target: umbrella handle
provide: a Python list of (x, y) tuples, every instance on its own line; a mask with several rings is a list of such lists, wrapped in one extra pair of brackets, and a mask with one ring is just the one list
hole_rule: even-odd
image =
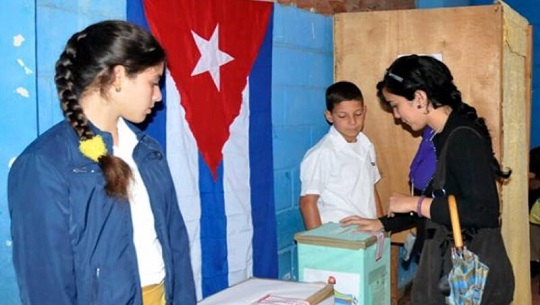
[(448, 198), (448, 202), (451, 221), (454, 240), (454, 246), (457, 248), (462, 248), (463, 246), (463, 242), (460, 223), (459, 218), (457, 207), (457, 204), (454, 195), (449, 195)]

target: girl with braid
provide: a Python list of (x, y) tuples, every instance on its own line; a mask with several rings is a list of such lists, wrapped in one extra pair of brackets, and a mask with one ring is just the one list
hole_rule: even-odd
[(435, 305), (444, 304), (449, 291), (447, 276), (452, 264), (450, 255), (453, 245), (447, 195), (455, 195), (466, 247), (479, 256), (479, 260), (489, 267), (486, 284), (480, 304), (505, 305), (512, 303), (514, 288), (514, 277), (511, 264), (504, 246), (500, 230), (499, 208), (500, 204), (497, 187), (499, 180), (509, 178), (511, 171), (503, 171), (493, 152), (491, 137), (483, 118), (479, 117), (474, 108), (462, 101), (460, 92), (455, 85), (450, 71), (444, 63), (430, 56), (409, 55), (398, 58), (388, 68), (384, 77), (377, 85), (378, 94), (381, 104), (403, 123), (407, 124), (412, 130), (418, 131), (427, 126), (436, 131), (432, 140), (436, 150), (437, 168), (433, 179), (420, 197), (395, 193), (389, 198), (388, 215), (377, 219), (367, 219), (354, 216), (342, 221), (343, 225), (357, 224), (360, 230), (374, 231), (378, 230), (399, 231), (414, 225), (418, 226), (417, 246), (422, 250), (417, 273), (413, 281), (412, 304)]
[(104, 21), (89, 26), (71, 37), (56, 64), (55, 82), (65, 119), (40, 136), (26, 148), (13, 164), (8, 177), (8, 202), (12, 223), (13, 257), (22, 303), (45, 305), (103, 304), (186, 305), (197, 304), (190, 260), (188, 234), (178, 206), (174, 187), (167, 162), (158, 143), (132, 124), (142, 123), (162, 97), (160, 81), (163, 74), (166, 57), (164, 50), (153, 36), (139, 27), (124, 21)]

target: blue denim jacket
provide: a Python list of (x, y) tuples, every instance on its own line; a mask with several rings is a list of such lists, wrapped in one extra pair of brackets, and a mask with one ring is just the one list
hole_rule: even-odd
[[(104, 189), (105, 181), (98, 164), (83, 156), (78, 149), (78, 138), (68, 122), (64, 121), (53, 127), (30, 144), (14, 163), (10, 171), (8, 181), (8, 202), (11, 219), (11, 230), (13, 242), (13, 259), (22, 302), (26, 304), (53, 305), (76, 304), (85, 305), (94, 304), (105, 305), (142, 304), (140, 283), (133, 237), (130, 207), (129, 201), (107, 196)], [(165, 285), (167, 305), (196, 305), (196, 298), (190, 256), (188, 236), (184, 222), (178, 206), (174, 187), (167, 162), (157, 141), (130, 125), (139, 140), (132, 154), (148, 191), (155, 220), (155, 228), (162, 247), (166, 271)], [(112, 136), (94, 129), (96, 133), (102, 135), (110, 152), (112, 150)]]

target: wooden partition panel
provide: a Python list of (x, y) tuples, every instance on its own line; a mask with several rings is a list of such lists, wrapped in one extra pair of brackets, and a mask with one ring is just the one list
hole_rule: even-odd
[[(477, 109), (479, 115), (485, 118), (492, 136), (495, 154), (504, 166), (512, 167), (513, 173), (512, 179), (501, 187), (503, 235), (516, 275), (515, 304), (530, 304), (530, 280), (527, 272), (529, 256), (528, 248), (527, 193), (528, 123), (530, 96), (530, 35), (527, 21), (504, 3), (500, 2), (493, 5), (449, 8), (346, 13), (334, 15), (335, 80), (351, 80), (361, 87), (368, 109), (364, 131), (374, 143), (382, 178), (377, 186), (383, 203), (387, 203), (389, 195), (393, 192), (409, 193), (408, 177), (409, 166), (420, 141), (420, 134), (414, 134), (381, 108), (376, 97), (376, 84), (383, 76), (387, 67), (399, 56), (414, 53), (438, 56), (450, 69), (465, 101)], [(393, 241), (402, 242), (405, 234), (393, 234)]]
[(383, 178), (377, 187), (384, 202), (392, 191), (409, 192), (408, 181), (409, 166), (420, 141), (420, 134), (412, 134), (406, 126), (393, 119), (392, 114), (382, 110), (376, 96), (376, 83), (383, 77), (385, 70), (397, 56), (408, 54), (434, 54), (441, 57), (454, 74), (456, 84), (461, 91), (465, 101), (476, 107), (479, 113), (486, 118), (493, 137), (496, 153), (499, 154), (500, 139), (501, 63), (501, 35), (502, 25), (501, 10), (494, 10), (492, 5), (462, 8), (404, 10), (361, 13), (348, 13), (336, 15), (334, 20), (335, 64), (335, 80), (345, 79), (357, 83), (363, 91), (368, 109), (365, 126), (365, 132), (373, 142), (376, 148), (379, 165)]

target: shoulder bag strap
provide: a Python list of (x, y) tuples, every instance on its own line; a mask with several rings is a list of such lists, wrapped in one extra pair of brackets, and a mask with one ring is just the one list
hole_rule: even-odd
[(474, 129), (468, 126), (459, 126), (451, 132), (446, 141), (442, 149), (437, 162), (437, 166), (435, 175), (433, 179), (433, 197), (443, 197), (447, 194), (444, 188), (446, 173), (447, 152), (450, 141), (456, 132), (459, 130), (467, 129), (472, 131), (481, 138), (483, 137)]

